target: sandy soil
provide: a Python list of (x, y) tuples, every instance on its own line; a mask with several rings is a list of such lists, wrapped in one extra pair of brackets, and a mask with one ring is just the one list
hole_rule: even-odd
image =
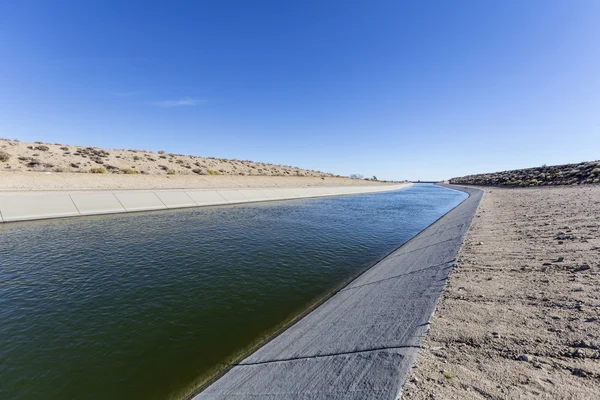
[(187, 175), (131, 175), (97, 174), (19, 172), (0, 171), (0, 191), (46, 190), (85, 189), (141, 189), (218, 188), (265, 187), (300, 187), (323, 186), (349, 186), (378, 185), (382, 183), (347, 178), (327, 177), (294, 177), (272, 176), (209, 176)]
[(416, 399), (600, 399), (600, 185), (512, 189), (488, 188), (458, 259), (457, 264), (431, 322), (431, 329), (413, 369), (413, 376), (404, 386), (404, 397)]
[(293, 167), (238, 160), (231, 160), (149, 152), (144, 150), (107, 150), (91, 147), (41, 143), (28, 143), (5, 139), (0, 139), (0, 191), (25, 190), (104, 189), (149, 189), (204, 188), (269, 187), (345, 186), (372, 185), (381, 183), (343, 177), (325, 173)]

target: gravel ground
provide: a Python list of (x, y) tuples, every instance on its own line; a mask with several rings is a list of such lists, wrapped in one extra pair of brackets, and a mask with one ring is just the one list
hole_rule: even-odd
[(600, 185), (578, 186), (510, 189), (488, 188), (462, 248), (454, 270), (431, 321), (431, 329), (415, 364), (412, 375), (404, 386), (404, 397), (412, 399), (600, 399)]

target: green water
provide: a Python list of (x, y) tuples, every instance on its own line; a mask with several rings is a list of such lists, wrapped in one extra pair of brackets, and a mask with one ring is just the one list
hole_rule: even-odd
[(155, 399), (178, 398), (192, 392), (202, 380), (277, 327), (422, 230), (465, 198), (466, 194), (430, 185), (417, 185), (397, 192), (233, 206), (0, 225), (0, 399)]

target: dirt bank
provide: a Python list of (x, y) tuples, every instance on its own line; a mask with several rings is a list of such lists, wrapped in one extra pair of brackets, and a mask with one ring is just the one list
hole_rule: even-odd
[(458, 259), (457, 264), (432, 320), (431, 330), (413, 370), (413, 377), (405, 384), (404, 397), (414, 399), (599, 399), (600, 392), (600, 185), (508, 189), (488, 188)]

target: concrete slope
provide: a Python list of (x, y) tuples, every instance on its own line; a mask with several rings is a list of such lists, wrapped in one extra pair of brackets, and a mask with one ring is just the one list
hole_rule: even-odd
[(384, 185), (324, 187), (240, 189), (193, 189), (147, 190), (89, 191), (20, 191), (0, 192), (0, 222), (6, 222), (115, 213), (123, 213), (181, 208), (269, 201), (378, 192), (398, 190), (412, 185), (404, 183)]
[(470, 197), (411, 240), (371, 268), (288, 329), (238, 364), (196, 396), (195, 400), (208, 399), (396, 399), (428, 327), (428, 323), (483, 194), (480, 189), (451, 187), (467, 192)]

